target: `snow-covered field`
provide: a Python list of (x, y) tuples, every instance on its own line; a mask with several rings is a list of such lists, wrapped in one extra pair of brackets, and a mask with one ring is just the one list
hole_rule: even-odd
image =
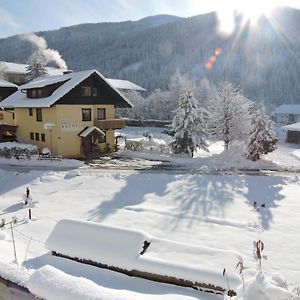
[[(298, 176), (291, 176), (201, 175), (102, 170), (90, 171), (85, 169), (80, 172), (31, 171), (27, 173), (0, 170), (0, 201), (1, 217), (8, 221), (15, 215), (20, 222), (15, 226), (16, 251), (20, 270), (16, 271), (14, 260), (13, 248), (9, 226), (0, 231), (0, 273), (21, 282), (38, 295), (46, 293), (49, 299), (220, 299), (220, 297), (201, 293), (190, 289), (151, 282), (80, 264), (50, 255), (44, 244), (57, 221), (64, 218), (73, 218), (117, 226), (128, 229), (141, 230), (152, 236), (198, 246), (236, 252), (243, 257), (245, 269), (245, 279), (252, 277), (256, 272), (257, 264), (254, 254), (254, 243), (257, 239), (257, 215), (253, 208), (253, 202), (266, 203), (266, 207), (261, 210), (262, 240), (265, 244), (263, 270), (273, 281), (283, 285), (282, 277), (286, 278), (289, 290), (295, 288), (300, 281), (300, 246), (299, 241), (300, 215), (300, 181)], [(32, 209), (33, 221), (25, 222), (29, 210), (21, 203), (27, 186), (35, 200), (40, 202)], [(222, 262), (219, 257), (209, 261), (206, 256), (203, 260), (203, 268), (222, 273)], [(13, 268), (10, 273), (4, 264)], [(159, 248), (156, 254), (159, 258)]]
[[(81, 264), (50, 255), (44, 243), (59, 220), (69, 218), (116, 226), (126, 229), (142, 231), (156, 241), (170, 240), (169, 245), (179, 245), (184, 251), (173, 251), (169, 258), (164, 242), (150, 250), (150, 255), (166, 266), (169, 259), (180, 267), (174, 269), (177, 276), (182, 268), (186, 268), (193, 259), (201, 266), (192, 274), (210, 272), (222, 275), (224, 264), (222, 255), (209, 255), (206, 249), (211, 249), (212, 253), (235, 253), (243, 258), (246, 294), (250, 300), (277, 299), (296, 299), (297, 287), (300, 282), (300, 244), (298, 240), (300, 224), (300, 180), (298, 173), (282, 175), (238, 175), (242, 169), (262, 169), (300, 171), (299, 146), (281, 143), (276, 151), (266, 156), (259, 162), (250, 162), (239, 153), (240, 144), (233, 145), (230, 151), (223, 153), (222, 142), (210, 144), (210, 154), (199, 150), (193, 159), (148, 150), (139, 152), (122, 150), (114, 157), (104, 157), (99, 161), (91, 164), (102, 168), (83, 168), (79, 171), (53, 171), (32, 170), (37, 167), (33, 160), (16, 160), (15, 167), (0, 167), (0, 204), (1, 218), (8, 222), (16, 215), (18, 221), (14, 228), (16, 244), (17, 261), (15, 261), (11, 234), (9, 225), (0, 231), (0, 275), (28, 288), (34, 294), (46, 299), (188, 299), (220, 299), (220, 296), (205, 294), (191, 289), (152, 282)], [(128, 139), (142, 141), (145, 131), (151, 132), (154, 144), (166, 145), (172, 138), (162, 133), (160, 128), (140, 128), (130, 127), (121, 131)], [(255, 255), (255, 242), (259, 238), (265, 243), (263, 254), (263, 275), (256, 276), (258, 267)], [(28, 208), (22, 202), (27, 186), (36, 204), (32, 209), (32, 220), (28, 222)], [(254, 202), (267, 205), (261, 209), (260, 220), (253, 206)], [(235, 276), (239, 276), (235, 268), (237, 261), (225, 268)], [(138, 166), (142, 169), (156, 169), (156, 172), (130, 170)], [(2, 158), (1, 165), (14, 164), (12, 160)], [(115, 252), (116, 261), (121, 264), (122, 246), (119, 254)], [(222, 175), (221, 170), (231, 170), (230, 175)], [(78, 241), (85, 234), (78, 230), (78, 234)], [(46, 167), (56, 169), (46, 161)], [(258, 223), (262, 229), (258, 238)], [(70, 161), (69, 167), (76, 166)], [(286, 289), (293, 292), (294, 297)]]

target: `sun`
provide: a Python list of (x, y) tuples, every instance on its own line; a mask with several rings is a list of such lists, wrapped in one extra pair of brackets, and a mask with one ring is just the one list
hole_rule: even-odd
[(273, 1), (261, 0), (258, 5), (256, 1), (246, 1), (248, 2), (241, 1), (234, 9), (242, 14), (244, 18), (252, 22), (256, 22), (258, 21), (260, 17), (264, 16), (269, 17), (274, 9), (277, 5), (275, 1)]
[(236, 13), (240, 14), (243, 18), (244, 24), (249, 21), (252, 25), (258, 23), (259, 19), (263, 16), (270, 18), (273, 10), (280, 5), (280, 0), (262, 0), (258, 3), (256, 0), (248, 1), (241, 0), (239, 1), (233, 0), (229, 0), (225, 2), (219, 2), (217, 12), (219, 24), (219, 29), (220, 33), (227, 35), (232, 34), (235, 29), (235, 17), (234, 17)]

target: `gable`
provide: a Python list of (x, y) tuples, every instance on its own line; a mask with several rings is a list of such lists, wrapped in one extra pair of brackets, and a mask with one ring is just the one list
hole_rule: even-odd
[[(111, 104), (119, 108), (129, 108), (133, 106), (124, 99), (123, 95), (122, 95), (113, 88), (95, 72), (88, 77), (71, 90), (55, 103), (55, 105), (61, 105), (59, 104), (70, 105), (86, 104), (91, 105), (107, 105)], [(96, 89), (98, 95), (84, 96), (82, 94), (82, 87), (91, 87), (92, 90)]]

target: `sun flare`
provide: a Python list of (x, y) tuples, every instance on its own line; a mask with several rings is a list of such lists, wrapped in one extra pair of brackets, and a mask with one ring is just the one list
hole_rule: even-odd
[(262, 16), (264, 16), (269, 17), (271, 13), (277, 5), (272, 1), (260, 1), (262, 2), (258, 5), (254, 4), (256, 3), (251, 3), (247, 2), (241, 3), (235, 8), (235, 10), (241, 13), (244, 17), (244, 18), (249, 20), (252, 22), (256, 22)]
[(253, 24), (257, 23), (260, 17), (264, 16), (269, 18), (273, 10), (280, 4), (279, 0), (263, 0), (258, 5), (256, 1), (254, 3), (247, 1), (229, 1), (218, 7), (217, 14), (218, 12), (219, 25), (219, 31), (225, 34), (230, 34), (235, 30), (234, 17), (235, 13), (241, 14), (245, 23), (249, 21)]

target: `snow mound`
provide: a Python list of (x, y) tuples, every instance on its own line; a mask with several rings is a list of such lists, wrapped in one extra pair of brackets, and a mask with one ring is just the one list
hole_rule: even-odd
[[(15, 283), (19, 285), (19, 286), (26, 287), (26, 284), (25, 284), (31, 274), (28, 273), (23, 269), (18, 268), (17, 265), (13, 264), (5, 264), (1, 262), (0, 263), (0, 277)], [(1, 297), (1, 293), (0, 295)]]
[(141, 232), (101, 225), (97, 223), (81, 221), (69, 219), (63, 219), (58, 222), (51, 233), (46, 242), (46, 248), (71, 257), (75, 257), (92, 260), (92, 261), (104, 263), (108, 265), (117, 265), (122, 268), (127, 268), (132, 269), (132, 262), (139, 254), (142, 250), (142, 245), (145, 240), (150, 240), (150, 238)]
[[(129, 230), (97, 223), (81, 221), (69, 219), (65, 219), (58, 222), (51, 233), (46, 242), (46, 248), (57, 253), (71, 257), (87, 260), (106, 265), (120, 268), (129, 271), (136, 270), (153, 274), (167, 276), (190, 281), (211, 284), (221, 287), (226, 288), (226, 282), (222, 275), (223, 268), (227, 268), (228, 278), (231, 287), (236, 287), (242, 282), (235, 270), (235, 265), (241, 258), (237, 253), (233, 252), (191, 245), (155, 238), (139, 231)], [(214, 261), (222, 261), (217, 271), (215, 267)], [(202, 265), (205, 260), (205, 267)]]
[(81, 172), (78, 170), (72, 170), (67, 173), (66, 174), (64, 177), (64, 179), (70, 179), (74, 178), (78, 176), (81, 176)]
[(3, 148), (10, 149), (16, 148), (21, 149), (26, 149), (30, 151), (37, 151), (38, 149), (38, 147), (34, 145), (30, 144), (26, 144), (17, 142), (2, 142), (4, 143), (0, 143), (0, 149), (5, 149)]
[(124, 290), (117, 290), (100, 286), (96, 284), (92, 281), (85, 278), (72, 276), (65, 273), (51, 266), (46, 265), (33, 273), (27, 282), (27, 286), (30, 292), (43, 299), (52, 300), (64, 300), (68, 299), (77, 300), (87, 299), (92, 300), (124, 300), (153, 299), (160, 300), (158, 299), (166, 300), (170, 299), (174, 300), (178, 299), (185, 300), (192, 300), (193, 298), (187, 296), (169, 295), (146, 295)]
[(246, 281), (244, 291), (242, 286), (238, 289), (238, 293), (236, 297), (230, 298), (233, 300), (253, 300), (284, 299), (282, 300), (289, 299), (295, 299), (299, 300), (300, 298), (292, 293), (293, 292), (288, 291), (282, 278), (276, 275), (271, 278), (267, 277), (262, 273), (257, 273), (254, 277)]

